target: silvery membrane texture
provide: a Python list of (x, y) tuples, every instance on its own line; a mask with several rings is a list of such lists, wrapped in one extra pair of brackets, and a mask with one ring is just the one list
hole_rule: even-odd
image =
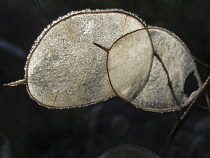
[(26, 67), (27, 88), (31, 97), (40, 104), (50, 107), (62, 108), (86, 105), (101, 101), (109, 98), (115, 95), (112, 89), (108, 78), (106, 65), (107, 57), (107, 52), (99, 48), (93, 44), (94, 42), (108, 48), (120, 37), (128, 33), (138, 29), (145, 28), (141, 20), (132, 15), (120, 10), (90, 11), (86, 11), (78, 12), (67, 15), (59, 19), (48, 27), (41, 35), (35, 44), (29, 56)]
[(123, 98), (128, 101), (131, 101), (137, 97), (143, 88), (149, 78), (152, 61), (153, 57), (153, 52), (152, 45), (147, 29), (141, 29), (143, 30), (138, 30), (134, 32), (130, 33), (116, 41), (109, 51), (107, 66), (111, 84), (117, 95)]
[[(18, 85), (26, 83), (28, 93), (36, 102), (47, 107), (56, 108), (68, 108), (89, 105), (105, 100), (116, 95), (139, 108), (146, 110), (161, 112), (180, 109), (188, 104), (197, 95), (201, 88), (201, 81), (192, 57), (188, 49), (182, 41), (172, 33), (164, 29), (148, 26), (140, 19), (133, 14), (120, 10), (97, 10), (93, 11), (87, 10), (77, 12), (73, 12), (60, 18), (45, 29), (38, 38), (29, 54), (25, 69), (25, 79), (7, 85)], [(184, 91), (184, 86), (187, 78), (192, 72), (198, 83), (198, 89), (193, 92), (188, 96)]]
[[(134, 105), (141, 106), (145, 109), (155, 111), (167, 111), (179, 109), (187, 105), (195, 96), (200, 90), (200, 88), (191, 93), (189, 97), (184, 92), (184, 85), (186, 80), (190, 73), (194, 73), (194, 76), (197, 81), (199, 87), (201, 87), (201, 81), (192, 57), (188, 49), (184, 43), (177, 37), (172, 33), (163, 29), (157, 28), (148, 28), (153, 44), (154, 50), (161, 59), (162, 63), (155, 57), (154, 57), (150, 74), (147, 84), (145, 86), (139, 94), (132, 102)], [(163, 65), (166, 67), (167, 72), (163, 69)], [(169, 80), (167, 77), (167, 73), (169, 74)], [(169, 86), (171, 83), (171, 87)]]
[(132, 158), (162, 158), (160, 157), (151, 151), (146, 148), (141, 147), (133, 145), (129, 145), (125, 144), (126, 145), (120, 145), (116, 147), (110, 149), (104, 153), (100, 156), (97, 158), (129, 158), (127, 157)]

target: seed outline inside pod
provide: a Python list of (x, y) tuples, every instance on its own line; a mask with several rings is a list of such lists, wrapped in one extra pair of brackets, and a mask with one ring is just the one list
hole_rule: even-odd
[[(148, 29), (143, 28), (143, 29), (136, 30), (132, 32), (125, 35), (117, 40), (108, 51), (107, 60), (107, 70), (110, 82), (113, 89), (118, 96), (124, 100), (125, 100), (130, 103), (130, 100), (135, 98), (138, 93), (140, 93), (143, 88), (147, 82), (151, 69), (153, 58), (153, 54), (154, 52), (149, 34), (147, 30)], [(117, 56), (114, 52), (116, 51), (112, 49), (117, 49), (118, 45), (120, 45), (122, 40), (128, 40), (126, 39), (133, 41), (130, 43), (125, 43), (124, 45), (120, 46), (122, 50), (118, 51), (117, 54), (121, 53), (121, 57), (115, 57)], [(125, 66), (123, 71), (119, 73), (119, 69), (116, 71), (113, 70), (119, 67), (118, 63), (119, 63), (123, 66)], [(116, 58), (120, 61), (117, 63), (112, 59)], [(115, 85), (121, 82), (125, 83), (121, 83), (117, 88)], [(126, 48), (131, 49), (126, 52), (125, 52)], [(135, 55), (131, 54), (129, 54), (133, 52), (136, 53)], [(133, 47), (136, 43), (138, 47)], [(129, 82), (128, 80), (129, 76), (131, 78)], [(116, 77), (116, 81), (112, 79)], [(133, 64), (137, 64), (134, 67)], [(134, 71), (130, 74), (128, 74), (132, 71)], [(122, 61), (123, 57), (125, 59)], [(132, 36), (134, 36), (134, 40), (133, 38)], [(133, 61), (131, 60), (134, 59)], [(127, 70), (124, 69), (126, 68)], [(124, 74), (119, 74), (122, 73)], [(125, 77), (124, 79), (122, 78)]]

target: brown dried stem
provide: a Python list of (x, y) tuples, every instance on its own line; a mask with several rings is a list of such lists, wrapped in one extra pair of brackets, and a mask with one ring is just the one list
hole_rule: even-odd
[[(178, 131), (181, 127), (187, 118), (190, 114), (190, 111), (191, 113), (193, 107), (195, 106), (197, 101), (205, 92), (207, 88), (210, 83), (210, 74), (203, 85), (202, 84), (201, 90), (198, 94), (192, 101), (187, 109), (181, 117), (177, 122), (171, 132), (170, 135), (169, 139), (167, 141), (166, 146), (162, 153), (163, 154), (165, 154), (170, 146), (171, 143), (176, 135)], [(209, 101), (208, 96), (209, 95), (205, 94), (206, 96), (207, 104), (210, 110), (210, 108)]]

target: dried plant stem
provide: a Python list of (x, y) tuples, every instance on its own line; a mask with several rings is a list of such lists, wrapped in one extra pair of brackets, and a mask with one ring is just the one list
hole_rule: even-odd
[[(210, 83), (210, 74), (203, 85), (202, 84), (201, 90), (198, 94), (192, 101), (187, 109), (181, 117), (177, 122), (171, 132), (170, 135), (169, 139), (167, 141), (166, 146), (162, 152), (162, 154), (165, 154), (170, 146), (171, 143), (176, 135), (178, 131), (185, 121), (190, 114), (190, 111), (191, 113), (193, 107), (196, 105), (196, 101), (204, 94), (207, 88)], [(206, 95), (207, 100), (208, 108), (209, 106), (209, 100), (207, 94)]]
[(206, 103), (207, 103), (207, 107), (209, 111), (210, 114), (210, 102), (209, 97), (206, 91), (205, 95)]
[(21, 79), (23, 80), (20, 80), (13, 82), (2, 85), (4, 86), (18, 86), (24, 84), (26, 84), (26, 79)]
[(195, 56), (192, 57), (199, 63), (209, 68), (210, 68), (210, 66), (197, 59)]
[(173, 139), (177, 132), (177, 131), (181, 126), (187, 117), (189, 115), (192, 108), (195, 104), (198, 99), (205, 91), (210, 83), (210, 75), (209, 75), (202, 87), (201, 90), (195, 98), (194, 98), (189, 106), (180, 119), (179, 123), (177, 123), (171, 132), (170, 137), (172, 139)]

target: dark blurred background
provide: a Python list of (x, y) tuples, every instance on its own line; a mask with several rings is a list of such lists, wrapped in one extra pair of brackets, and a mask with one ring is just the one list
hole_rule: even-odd
[[(141, 146), (149, 149), (160, 155), (169, 134), (176, 121), (176, 116), (174, 112), (161, 113), (157, 113), (142, 111), (116, 97), (89, 107), (61, 110), (48, 109), (39, 105), (30, 98), (25, 90), (25, 86), (11, 87), (4, 87), (0, 86), (0, 157), (3, 158), (9, 154), (13, 158), (87, 158), (96, 158), (107, 150), (120, 144), (132, 144)], [(210, 0), (98, 0), (0, 0), (0, 85), (23, 78), (26, 58), (34, 42), (44, 28), (54, 20), (72, 11), (77, 11), (88, 8), (93, 9), (119, 8), (136, 14), (150, 25), (166, 28), (180, 37), (186, 44), (194, 56), (205, 63), (210, 64)], [(206, 105), (204, 98), (201, 98), (175, 139), (170, 148), (164, 157), (171, 158), (195, 158), (205, 158), (210, 157), (209, 148), (210, 150), (210, 123), (208, 110), (204, 108)], [(204, 82), (209, 73), (209, 69), (204, 66), (197, 64), (199, 72)], [(182, 114), (186, 108), (178, 112)]]

